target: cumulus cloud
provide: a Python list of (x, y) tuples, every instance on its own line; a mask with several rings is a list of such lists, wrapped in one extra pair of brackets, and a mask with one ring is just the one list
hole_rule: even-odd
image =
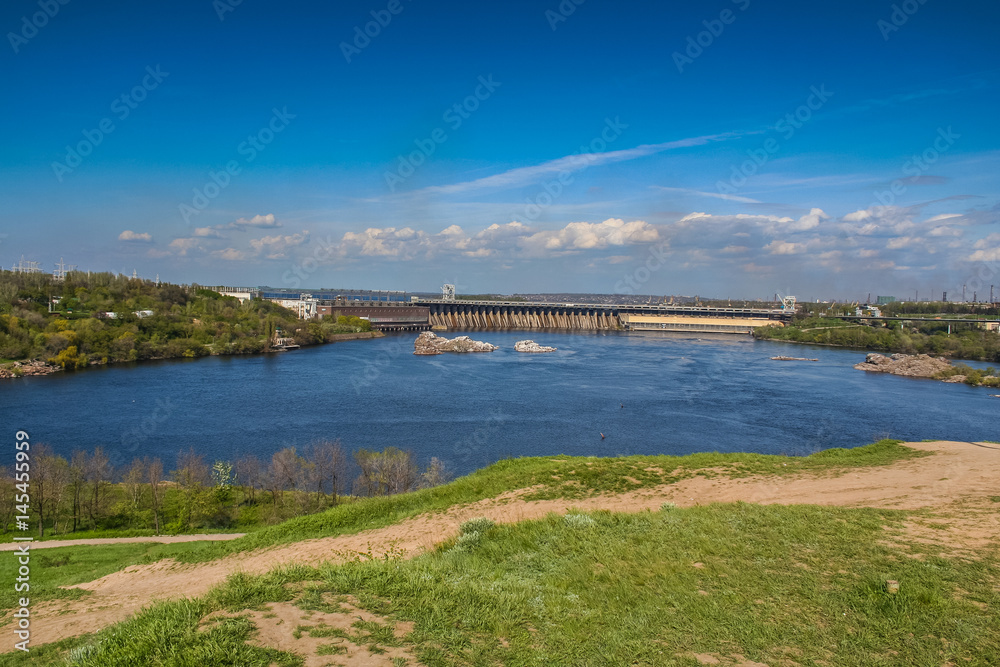
[(288, 235), (265, 236), (258, 239), (254, 239), (250, 240), (250, 245), (253, 250), (255, 255), (262, 255), (269, 259), (278, 259), (286, 257), (286, 251), (290, 248), (301, 245), (308, 242), (309, 232), (304, 230), (300, 233)]
[(792, 231), (805, 231), (813, 229), (819, 226), (821, 221), (830, 218), (822, 209), (816, 208), (812, 208), (809, 213), (799, 218), (796, 222), (789, 224), (787, 228)]
[(199, 239), (186, 237), (182, 237), (173, 240), (169, 245), (170, 249), (177, 255), (184, 256), (190, 251), (197, 248), (200, 249), (199, 243), (200, 243)]
[(773, 255), (790, 255), (799, 254), (805, 251), (805, 247), (803, 244), (776, 240), (774, 240), (763, 248)]
[(475, 258), (505, 255), (522, 256), (538, 256), (596, 250), (651, 242), (659, 239), (657, 228), (644, 221), (626, 221), (619, 219), (609, 219), (599, 223), (575, 222), (555, 230), (538, 230), (517, 221), (503, 224), (495, 223), (478, 232), (470, 234), (458, 225), (451, 225), (435, 235), (409, 228), (368, 228), (361, 232), (346, 232), (339, 245), (340, 256), (360, 256), (410, 259), (450, 253)]
[(231, 261), (238, 261), (247, 259), (246, 253), (231, 247), (220, 250), (213, 251), (211, 255), (220, 259)]
[(657, 229), (645, 221), (633, 221), (627, 223), (620, 219), (609, 219), (599, 223), (576, 222), (570, 223), (560, 230), (550, 231), (540, 231), (522, 240), (522, 246), (531, 252), (549, 251), (602, 249), (611, 246), (621, 246), (639, 243), (648, 243), (658, 240), (659, 236)]
[(127, 242), (138, 243), (153, 243), (153, 237), (148, 233), (138, 233), (131, 230), (124, 230), (118, 235), (118, 240)]
[(193, 234), (194, 237), (207, 238), (221, 239), (226, 238), (213, 227), (203, 227), (194, 229)]

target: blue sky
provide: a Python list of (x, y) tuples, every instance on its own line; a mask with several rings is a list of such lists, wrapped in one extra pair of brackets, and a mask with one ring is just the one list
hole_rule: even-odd
[(995, 3), (925, 1), (812, 3), (740, 0), (691, 3), (622, 1), (465, 3), (406, 0), (334, 3), (250, 0), (105, 1), (11, 0), (0, 9), (0, 94), (4, 133), (0, 153), (0, 264), (7, 268), (23, 254), (48, 269), (61, 257), (83, 268), (210, 284), (430, 290), (450, 281), (462, 292), (625, 292), (751, 298), (782, 292), (809, 299), (955, 294), (1000, 283), (1000, 133), (996, 121), (1000, 81), (1000, 7)]

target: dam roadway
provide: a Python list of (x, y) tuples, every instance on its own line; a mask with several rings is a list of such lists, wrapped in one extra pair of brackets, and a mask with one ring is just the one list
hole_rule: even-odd
[(426, 299), (417, 299), (407, 305), (427, 308), (430, 326), (451, 329), (529, 329), (672, 331), (707, 333), (747, 333), (760, 326), (783, 326), (794, 314), (794, 308), (777, 308), (773, 309), (666, 305), (588, 304)]

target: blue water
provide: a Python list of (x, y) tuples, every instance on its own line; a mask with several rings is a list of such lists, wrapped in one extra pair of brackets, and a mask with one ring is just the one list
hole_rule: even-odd
[[(437, 455), (459, 475), (510, 455), (611, 455), (708, 451), (806, 454), (823, 448), (864, 444), (878, 438), (982, 440), (999, 438), (996, 390), (861, 372), (851, 367), (865, 357), (863, 352), (760, 341), (741, 336), (648, 333), (478, 332), (472, 336), (502, 346), (491, 354), (412, 356), (413, 333), (260, 356), (222, 357), (113, 367), (0, 382), (0, 412), (8, 432), (26, 429), (34, 442), (45, 442), (63, 454), (104, 445), (119, 465), (135, 456), (160, 456), (169, 470), (177, 451), (193, 446), (209, 460), (230, 459), (252, 452), (264, 459), (285, 446), (301, 447), (320, 439), (340, 439), (347, 449), (397, 447), (413, 450), (422, 463)], [(527, 337), (559, 348), (556, 353), (532, 355), (513, 352), (513, 342)], [(820, 362), (772, 362), (776, 355), (818, 357)]]

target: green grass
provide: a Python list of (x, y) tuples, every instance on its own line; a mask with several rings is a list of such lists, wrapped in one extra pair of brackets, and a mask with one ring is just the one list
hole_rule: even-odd
[[(421, 513), (446, 510), (450, 507), (496, 496), (512, 489), (536, 487), (525, 498), (581, 498), (601, 493), (619, 492), (676, 481), (698, 474), (740, 476), (755, 474), (784, 475), (805, 471), (832, 474), (863, 466), (883, 465), (926, 453), (901, 446), (898, 441), (885, 440), (859, 448), (825, 450), (806, 457), (704, 453), (680, 457), (664, 456), (640, 456), (612, 458), (554, 456), (504, 460), (444, 486), (396, 496), (363, 499), (256, 531), (240, 539), (224, 542), (200, 542), (167, 544), (145, 543), (91, 546), (71, 546), (32, 551), (32, 599), (35, 603), (53, 598), (75, 598), (88, 594), (84, 591), (60, 589), (64, 586), (90, 581), (132, 565), (171, 557), (183, 562), (204, 562), (240, 552), (318, 537), (354, 533), (367, 529), (387, 526)], [(18, 565), (15, 558), (0, 556), (0, 580), (13, 581)], [(13, 609), (18, 596), (12, 587), (0, 589), (0, 609)], [(126, 536), (119, 533), (99, 533), (99, 537)], [(477, 537), (469, 536), (464, 539), (472, 544)]]
[[(206, 546), (204, 542), (169, 544), (144, 543), (92, 546), (72, 546), (33, 550), (30, 554), (30, 598), (33, 605), (48, 599), (72, 599), (84, 596), (89, 593), (78, 589), (64, 590), (59, 587), (91, 581), (134, 564), (149, 563), (165, 558), (194, 553)], [(13, 552), (0, 552), (0, 581), (15, 582), (19, 563)], [(16, 593), (12, 585), (0, 588), (0, 610), (14, 609), (17, 599), (24, 593)]]
[(803, 472), (837, 474), (859, 467), (888, 465), (896, 461), (924, 456), (929, 454), (903, 446), (896, 440), (881, 441), (857, 448), (824, 450), (805, 457), (795, 457), (740, 453), (701, 453), (684, 456), (636, 456), (613, 458), (557, 456), (520, 458), (503, 460), (443, 486), (395, 496), (362, 499), (315, 514), (296, 518), (275, 526), (263, 528), (236, 540), (214, 543), (201, 550), (180, 556), (185, 563), (211, 560), (235, 553), (307, 539), (353, 533), (390, 525), (424, 512), (444, 511), (451, 507), (497, 496), (507, 491), (535, 487), (523, 499), (577, 499), (604, 493), (617, 493), (679, 481), (696, 475), (742, 477), (753, 475), (786, 475)]
[[(260, 526), (249, 526), (236, 529), (222, 529), (200, 528), (178, 533), (170, 533), (162, 530), (158, 533), (151, 529), (112, 529), (84, 530), (69, 533), (47, 534), (41, 539), (36, 534), (32, 535), (34, 542), (115, 538), (148, 537), (163, 535), (210, 534), (247, 533), (260, 528)], [(12, 542), (15, 533), (9, 531), (8, 535), (0, 536), (0, 543)]]
[[(989, 665), (1000, 652), (1000, 627), (995, 623), (1000, 567), (996, 551), (983, 551), (975, 561), (941, 557), (942, 547), (913, 543), (905, 551), (883, 543), (886, 525), (898, 525), (906, 515), (900, 511), (734, 503), (633, 514), (591, 513), (591, 523), (553, 515), (538, 521), (482, 527), (479, 540), (458, 549), (456, 539), (417, 559), (357, 562), (313, 568), (297, 567), (257, 577), (238, 575), (200, 600), (163, 603), (127, 622), (60, 647), (91, 645), (97, 648), (76, 663), (83, 666), (150, 665), (300, 664), (293, 657), (246, 646), (247, 624), (237, 619), (218, 624), (211, 632), (197, 632), (200, 618), (213, 610), (259, 608), (267, 601), (295, 600), (304, 610), (318, 604), (322, 593), (355, 595), (362, 607), (387, 618), (414, 621), (415, 629), (405, 640), (426, 665), (697, 665), (691, 654), (741, 655), (766, 664), (833, 665)], [(0, 665), (63, 665), (57, 651), (32, 653), (32, 659), (0, 655)], [(888, 578), (901, 582), (898, 595), (884, 591)], [(373, 626), (379, 641), (390, 641), (388, 631)]]

